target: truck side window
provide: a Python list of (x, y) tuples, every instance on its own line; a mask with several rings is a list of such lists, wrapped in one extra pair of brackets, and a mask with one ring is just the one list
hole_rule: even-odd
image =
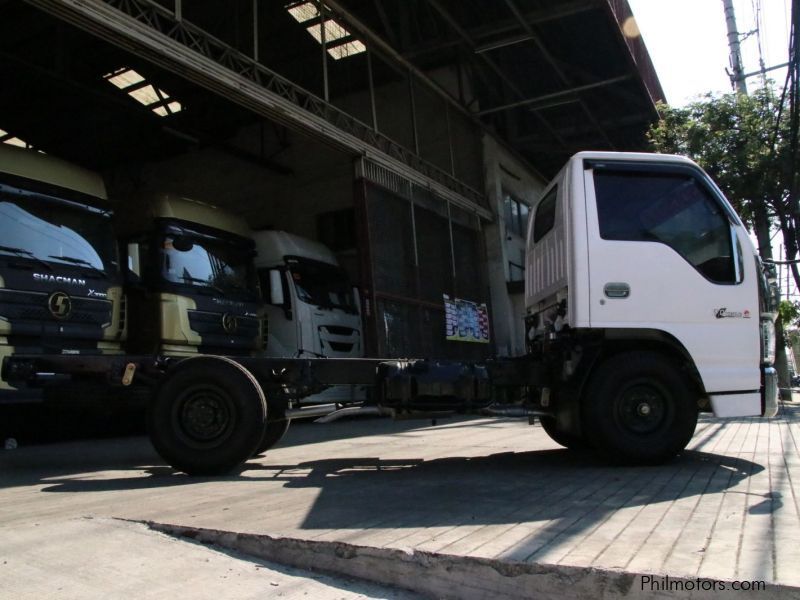
[(603, 170), (594, 171), (594, 177), (600, 234), (603, 239), (612, 240), (662, 243), (670, 246), (705, 277), (714, 283), (727, 284), (738, 283), (731, 234), (731, 223), (724, 209), (692, 175), (681, 173), (647, 173), (635, 171)]
[(542, 239), (554, 226), (555, 222), (557, 191), (557, 185), (550, 190), (550, 191), (539, 203), (535, 210), (533, 229), (533, 242), (535, 243)]

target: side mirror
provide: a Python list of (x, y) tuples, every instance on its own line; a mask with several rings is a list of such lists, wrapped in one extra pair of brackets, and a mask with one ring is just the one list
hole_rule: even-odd
[(355, 306), (358, 313), (360, 315), (362, 311), (361, 299), (358, 287), (353, 285), (352, 290)]
[(126, 252), (127, 258), (127, 278), (130, 283), (140, 283), (142, 279), (140, 245), (137, 243), (128, 243)]
[(283, 283), (282, 279), (283, 275), (281, 271), (277, 269), (273, 269), (269, 271), (270, 300), (270, 304), (282, 306), (285, 305), (286, 301), (283, 289)]

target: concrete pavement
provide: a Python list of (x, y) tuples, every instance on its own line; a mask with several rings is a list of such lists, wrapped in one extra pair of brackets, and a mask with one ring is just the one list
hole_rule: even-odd
[[(3, 537), (30, 526), (57, 527), (72, 519), (111, 517), (154, 522), (160, 529), (278, 560), (304, 567), (316, 567), (384, 581), (439, 597), (592, 597), (648, 597), (664, 593), (665, 577), (722, 582), (765, 582), (766, 591), (737, 592), (738, 597), (800, 597), (800, 514), (797, 482), (800, 478), (800, 408), (790, 402), (776, 419), (701, 420), (689, 451), (670, 464), (658, 467), (611, 467), (590, 456), (573, 454), (557, 447), (539, 427), (504, 419), (457, 419), (428, 428), (425, 422), (357, 421), (293, 426), (280, 446), (249, 462), (238, 475), (219, 479), (189, 478), (163, 465), (144, 438), (82, 442), (0, 451), (0, 533)], [(686, 597), (717, 597), (691, 589)]]
[(414, 600), (421, 596), (350, 578), (333, 577), (285, 567), (230, 552), (221, 552), (198, 543), (185, 542), (152, 530), (141, 524), (105, 518), (78, 518), (17, 526), (10, 530), (4, 529), (0, 561), (0, 597), (17, 600), (40, 600), (44, 598), (72, 598), (84, 600), (106, 600), (110, 598), (218, 600), (222, 598), (255, 599), (263, 598), (353, 600), (368, 598), (383, 598), (395, 600)]

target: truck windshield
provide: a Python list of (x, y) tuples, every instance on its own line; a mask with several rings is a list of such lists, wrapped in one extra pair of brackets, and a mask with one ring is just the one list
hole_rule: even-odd
[(256, 296), (258, 291), (253, 263), (254, 252), (250, 241), (237, 236), (215, 237), (183, 229), (182, 233), (168, 233), (162, 238), (160, 255), (162, 276), (169, 282), (212, 290), (223, 295)]
[(298, 297), (302, 302), (325, 308), (337, 308), (350, 313), (356, 313), (357, 309), (353, 291), (346, 273), (342, 268), (322, 262), (305, 259), (288, 258), (287, 262)]
[(34, 191), (10, 183), (0, 182), (0, 258), (12, 257), (16, 260), (35, 262), (51, 270), (68, 265), (72, 268), (86, 270), (100, 276), (107, 277), (118, 272), (118, 257), (111, 222), (110, 212), (72, 199), (77, 194), (48, 185), (46, 191)]

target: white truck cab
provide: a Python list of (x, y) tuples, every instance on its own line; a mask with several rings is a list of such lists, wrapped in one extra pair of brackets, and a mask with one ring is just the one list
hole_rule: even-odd
[[(583, 152), (575, 155), (546, 189), (529, 222), (526, 258), (526, 296), (528, 339), (531, 348), (569, 336), (572, 357), (564, 362), (565, 371), (580, 363), (586, 376), (570, 384), (584, 388), (580, 409), (563, 409), (546, 425), (566, 435), (592, 438), (592, 394), (604, 395), (613, 370), (628, 372), (628, 391), (617, 394), (617, 404), (605, 412), (621, 431), (645, 433), (676, 407), (658, 398), (660, 383), (650, 375), (665, 370), (687, 382), (686, 391), (697, 399), (697, 409), (723, 417), (774, 415), (777, 409), (777, 380), (774, 368), (774, 326), (777, 304), (766, 283), (762, 264), (739, 217), (709, 176), (687, 157), (654, 154)], [(641, 384), (637, 388), (635, 372), (641, 370)]]
[[(363, 344), (359, 297), (333, 252), (321, 243), (283, 231), (265, 230), (253, 232), (257, 254), (256, 265), (267, 306), (269, 328), (266, 355), (276, 357), (295, 357), (358, 358), (363, 356)], [(335, 386), (307, 400), (312, 403), (348, 401), (360, 398), (353, 386)]]

